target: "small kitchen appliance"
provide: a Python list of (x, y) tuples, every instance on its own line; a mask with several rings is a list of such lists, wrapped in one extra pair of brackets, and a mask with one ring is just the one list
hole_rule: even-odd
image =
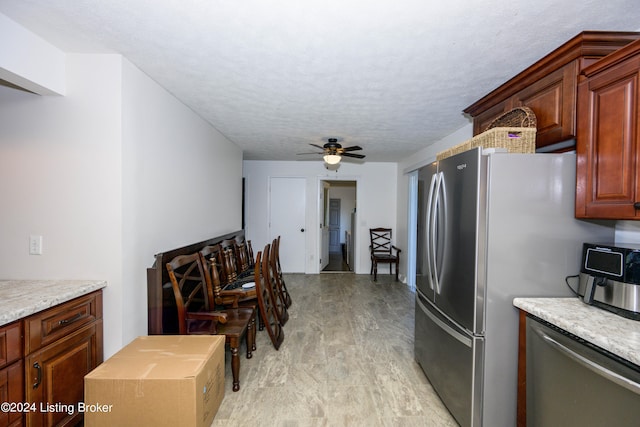
[(583, 247), (581, 271), (579, 277), (578, 294), (582, 297), (585, 303), (594, 305), (631, 319), (640, 320), (640, 246), (634, 245), (617, 246), (608, 244), (583, 243)]

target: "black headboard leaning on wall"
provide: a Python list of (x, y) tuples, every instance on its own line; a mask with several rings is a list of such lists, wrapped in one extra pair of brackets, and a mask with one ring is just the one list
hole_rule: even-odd
[(173, 249), (156, 254), (154, 263), (152, 267), (147, 269), (148, 326), (149, 335), (178, 334), (177, 313), (174, 295), (169, 277), (166, 268), (166, 263), (178, 255), (190, 254), (198, 251), (208, 245), (216, 244), (226, 239), (232, 239), (238, 236), (244, 237), (244, 230), (238, 231), (208, 239), (204, 241)]

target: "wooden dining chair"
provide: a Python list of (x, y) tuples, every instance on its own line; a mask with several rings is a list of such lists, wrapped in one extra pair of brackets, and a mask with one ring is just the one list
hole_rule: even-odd
[(377, 281), (378, 264), (387, 263), (389, 264), (389, 274), (392, 274), (392, 265), (395, 264), (395, 270), (396, 282), (398, 279), (398, 269), (400, 258), (400, 252), (402, 251), (392, 244), (392, 229), (379, 227), (381, 228), (370, 228), (370, 244), (371, 270), (370, 274), (374, 274), (374, 281)]
[(166, 266), (174, 293), (178, 314), (179, 334), (205, 334), (224, 335), (226, 344), (230, 346), (233, 383), (233, 391), (239, 391), (239, 377), (240, 363), (239, 350), (243, 337), (246, 341), (247, 350), (246, 355), (248, 359), (252, 357), (252, 352), (255, 348), (255, 311), (250, 308), (239, 308), (215, 310), (213, 291), (206, 283), (199, 253), (176, 256)]
[(292, 304), (292, 300), (289, 292), (286, 286), (283, 275), (280, 263), (279, 251), (280, 243), (280, 235), (277, 238), (273, 240), (271, 248), (270, 260), (272, 271), (273, 269), (276, 282), (277, 288), (280, 293), (287, 308), (289, 308)]
[[(268, 260), (268, 255), (263, 259), (263, 252), (259, 251), (256, 256), (255, 265), (256, 289), (260, 313), (264, 322), (265, 328), (275, 349), (279, 349), (284, 339), (284, 331), (276, 311), (277, 310), (273, 295), (263, 277), (262, 271), (264, 267), (264, 260)], [(268, 244), (265, 248), (267, 250)]]
[[(246, 249), (244, 249), (244, 244), (241, 252), (239, 249), (235, 239), (225, 239), (219, 243), (223, 250), (224, 259), (223, 264), (227, 285), (234, 283), (238, 286), (245, 283), (253, 281), (253, 269), (249, 268), (248, 256), (246, 254)], [(241, 262), (238, 260), (242, 258)]]
[(213, 289), (214, 301), (216, 305), (228, 308), (248, 307), (254, 309), (258, 317), (258, 329), (263, 331), (264, 327), (262, 319), (259, 313), (257, 295), (255, 287), (251, 288), (237, 287), (230, 289), (223, 288), (220, 276), (221, 270), (221, 259), (223, 259), (223, 251), (220, 245), (207, 245), (199, 251), (200, 261), (203, 267), (205, 279), (209, 288)]
[(272, 259), (270, 255), (273, 249), (268, 243), (263, 250), (261, 265), (261, 276), (262, 282), (271, 294), (272, 300), (274, 304), (276, 313), (281, 326), (283, 326), (287, 323), (289, 316), (284, 296), (278, 288), (276, 276), (277, 274), (272, 265)]

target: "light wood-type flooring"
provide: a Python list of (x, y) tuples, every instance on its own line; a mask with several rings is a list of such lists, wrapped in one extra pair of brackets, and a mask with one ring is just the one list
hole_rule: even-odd
[(285, 274), (285, 280), (294, 302), (289, 310), (290, 318), (284, 327), (286, 337), (278, 352), (271, 345), (266, 331), (257, 331), (257, 348), (252, 359), (246, 359), (241, 348), (240, 392), (231, 392), (230, 355), (226, 351), (226, 393), (212, 426), (422, 426), (453, 426), (457, 425), (436, 394), (413, 357), (414, 293), (404, 284), (394, 281), (394, 275), (380, 274), (376, 283), (371, 276), (350, 273), (313, 275)]

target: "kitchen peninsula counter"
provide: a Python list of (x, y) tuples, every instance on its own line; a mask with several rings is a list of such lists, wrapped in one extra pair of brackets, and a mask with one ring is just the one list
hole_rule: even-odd
[(0, 280), (0, 327), (33, 314), (106, 287), (106, 281), (94, 280)]
[(514, 306), (587, 341), (622, 358), (640, 366), (640, 321), (631, 320), (599, 308), (585, 304), (579, 298), (515, 298), (513, 302)]

